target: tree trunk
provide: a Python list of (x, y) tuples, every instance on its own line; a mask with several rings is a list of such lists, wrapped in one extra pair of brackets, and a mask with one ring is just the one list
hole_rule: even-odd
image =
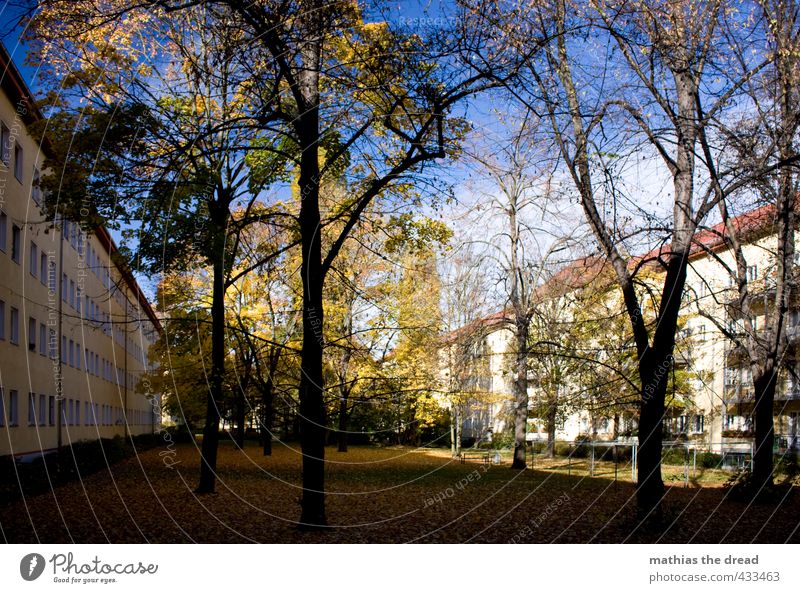
[(245, 424), (246, 423), (244, 385), (240, 385), (237, 390), (236, 405), (236, 423), (237, 427), (236, 436), (236, 444), (238, 448), (243, 449), (245, 445), (245, 436), (246, 428)]
[(219, 438), (220, 410), (223, 393), (223, 381), (225, 362), (225, 288), (224, 284), (225, 235), (227, 219), (227, 206), (216, 204), (208, 210), (216, 231), (212, 242), (213, 256), (212, 303), (211, 307), (212, 343), (210, 383), (207, 398), (207, 410), (201, 449), (200, 480), (195, 493), (211, 493), (215, 492), (216, 467)]
[(754, 376), (755, 398), (754, 421), (755, 443), (754, 449), (752, 474), (754, 494), (762, 488), (771, 486), (773, 482), (773, 463), (774, 429), (773, 410), (776, 387), (776, 374), (773, 369), (768, 366), (758, 377)]
[(515, 398), (514, 431), (514, 448), (512, 468), (517, 469), (526, 469), (526, 444), (528, 409), (527, 374), (527, 347), (528, 329), (527, 322), (516, 324), (516, 332), (517, 350), (515, 362), (515, 371), (514, 394)]
[(637, 465), (638, 472), (637, 493), (637, 505), (640, 516), (661, 520), (661, 501), (664, 495), (664, 486), (661, 474), (661, 458), (663, 434), (663, 420), (665, 409), (665, 400), (669, 379), (674, 363), (673, 355), (676, 329), (686, 275), (688, 256), (684, 254), (672, 254), (668, 262), (658, 317), (659, 323), (655, 331), (652, 346), (646, 349), (639, 362), (639, 371), (642, 384), (638, 438)]
[(548, 458), (553, 458), (555, 454), (556, 423), (557, 417), (557, 402), (554, 398), (549, 403), (547, 415), (547, 437), (548, 437), (546, 454)]
[(264, 385), (262, 395), (262, 407), (263, 411), (260, 429), (262, 441), (262, 448), (263, 456), (270, 456), (272, 452), (272, 428), (274, 412), (273, 395), (273, 383), (271, 375)]
[(348, 415), (348, 406), (349, 390), (342, 388), (340, 391), (340, 399), (338, 425), (337, 440), (339, 452), (348, 452), (348, 437), (347, 432), (349, 416)]

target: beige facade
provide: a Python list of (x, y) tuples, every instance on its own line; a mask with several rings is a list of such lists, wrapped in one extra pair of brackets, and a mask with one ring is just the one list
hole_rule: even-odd
[(115, 264), (116, 245), (103, 227), (89, 234), (72, 222), (46, 219), (39, 208), (40, 193), (37, 187), (43, 156), (40, 148), (27, 132), (27, 125), (41, 117), (30, 99), (30, 95), (4, 48), (0, 47), (2, 159), (0, 166), (0, 383), (2, 398), (0, 409), (0, 455), (29, 456), (77, 441), (154, 431), (160, 419), (159, 399), (141, 378), (148, 367), (147, 353), (161, 326), (132, 275)]
[[(681, 334), (675, 356), (676, 365), (689, 371), (690, 406), (668, 408), (665, 423), (667, 437), (681, 437), (717, 451), (729, 444), (752, 440), (750, 416), (753, 404), (752, 380), (746, 358), (721, 329), (741, 333), (740, 323), (731, 305), (738, 295), (730, 270), (735, 268), (733, 254), (719, 239), (722, 227), (697, 233), (697, 248), (691, 256), (683, 302)], [(764, 327), (764, 313), (770, 306), (770, 282), (775, 266), (776, 238), (770, 231), (769, 207), (765, 207), (740, 216), (736, 223), (747, 226), (746, 241), (743, 246), (750, 290), (759, 295), (763, 305), (756, 312), (754, 321), (757, 329)], [(778, 381), (775, 409), (776, 447), (781, 448), (799, 448), (798, 433), (800, 429), (800, 357), (795, 349), (800, 340), (800, 303), (795, 303), (787, 316), (787, 335), (792, 346)], [(495, 401), (505, 399), (506, 405), (493, 405), (496, 411), (509, 410), (512, 396), (511, 355), (513, 340), (511, 332), (499, 313), (487, 319), (482, 332), (473, 332), (482, 343), (488, 364), (483, 367)], [(579, 405), (558, 423), (556, 439), (573, 440), (580, 435), (590, 435), (600, 440), (635, 429), (636, 407), (615, 417), (593, 414)], [(473, 432), (480, 433), (504, 427), (503, 419), (493, 418), (486, 422), (465, 418)], [(528, 440), (546, 439), (543, 419), (530, 418)], [(538, 396), (534, 376), (529, 391), (532, 410)], [(589, 279), (600, 277), (588, 269), (577, 273)], [(566, 274), (572, 284), (577, 278), (574, 268)], [(608, 299), (618, 299), (618, 290), (611, 288)]]

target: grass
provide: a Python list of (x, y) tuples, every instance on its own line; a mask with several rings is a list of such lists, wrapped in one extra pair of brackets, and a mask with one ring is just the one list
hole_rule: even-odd
[(200, 496), (193, 494), (199, 469), (199, 455), (192, 445), (163, 444), (82, 479), (55, 487), (53, 491), (11, 502), (0, 508), (0, 530), (6, 542), (379, 542), (642, 542), (685, 543), (800, 542), (800, 500), (789, 486), (778, 504), (750, 506), (731, 500), (712, 469), (685, 488), (682, 479), (669, 481), (665, 504), (667, 522), (657, 529), (642, 529), (635, 519), (635, 492), (628, 469), (626, 479), (613, 481), (613, 463), (599, 461), (595, 477), (589, 477), (576, 461), (570, 476), (558, 460), (546, 470), (539, 457), (533, 470), (510, 470), (507, 457), (504, 465), (484, 466), (478, 461), (461, 464), (451, 459), (448, 450), (354, 447), (346, 454), (327, 449), (327, 512), (332, 529), (311, 533), (298, 530), (301, 456), (295, 446), (275, 446), (273, 456), (264, 458), (256, 444), (248, 444), (243, 452), (226, 443), (220, 448), (218, 493)]

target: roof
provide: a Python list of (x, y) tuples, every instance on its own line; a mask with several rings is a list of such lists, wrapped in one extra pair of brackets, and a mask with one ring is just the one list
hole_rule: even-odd
[(44, 119), (26, 84), (5, 47), (0, 40), (0, 88), (10, 97), (12, 101), (18, 105), (24, 105), (24, 111), (18, 110), (24, 122), (27, 124)]
[[(750, 241), (771, 231), (775, 225), (776, 206), (772, 203), (753, 209), (738, 216), (732, 217), (730, 221), (739, 239), (745, 241)], [(689, 255), (690, 259), (728, 247), (730, 236), (724, 223), (720, 222), (711, 227), (697, 231), (693, 237)], [(654, 260), (671, 253), (671, 244), (668, 243), (652, 250), (638, 259), (646, 261)], [(800, 200), (797, 200), (795, 207), (800, 206)]]
[[(0, 88), (18, 105), (24, 105), (25, 109), (18, 111), (24, 123), (29, 124), (37, 121), (41, 121), (45, 118), (37, 106), (33, 96), (2, 42), (0, 40)], [(116, 266), (129, 288), (134, 295), (157, 330), (162, 332), (162, 326), (152, 307), (127, 266)], [(95, 229), (95, 235), (110, 256), (119, 254), (119, 249), (106, 228), (102, 226)], [(42, 149), (46, 150), (47, 146), (43, 144)]]

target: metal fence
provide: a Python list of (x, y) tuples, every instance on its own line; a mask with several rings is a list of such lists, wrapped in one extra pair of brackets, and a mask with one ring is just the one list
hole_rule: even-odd
[[(636, 440), (615, 441), (558, 441), (554, 442), (555, 456), (547, 455), (547, 443), (541, 442), (528, 443), (527, 460), (530, 467), (541, 470), (611, 479), (636, 481), (638, 446)], [(722, 482), (744, 469), (752, 469), (753, 441), (704, 443), (681, 441), (664, 441), (662, 445), (662, 475), (666, 481), (678, 481), (687, 485), (696, 481)], [(797, 448), (775, 448), (776, 472), (787, 472), (796, 471), (798, 456)]]

